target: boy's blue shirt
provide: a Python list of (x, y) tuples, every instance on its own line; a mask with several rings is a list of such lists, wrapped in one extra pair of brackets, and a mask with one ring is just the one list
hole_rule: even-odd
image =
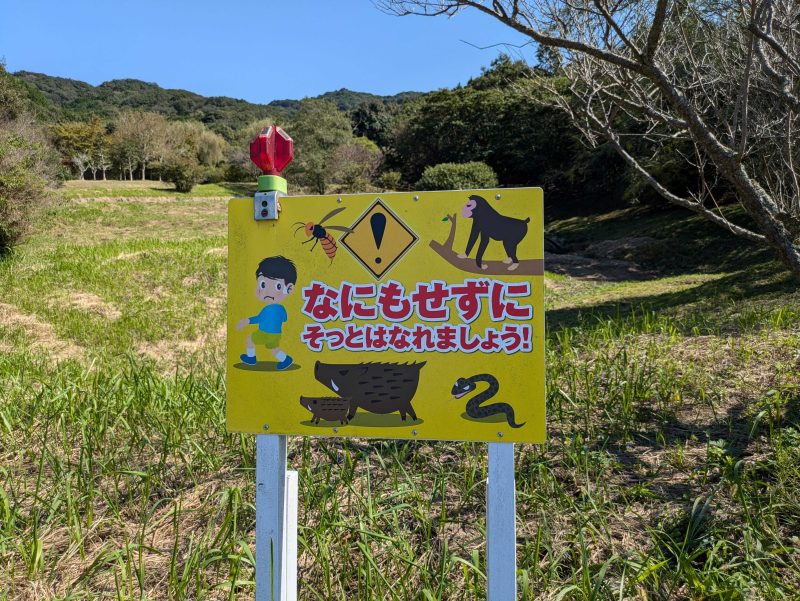
[(249, 323), (258, 325), (259, 330), (268, 333), (279, 334), (282, 330), (282, 323), (288, 320), (288, 316), (286, 310), (281, 304), (272, 304), (266, 306), (260, 311), (258, 315), (249, 318)]

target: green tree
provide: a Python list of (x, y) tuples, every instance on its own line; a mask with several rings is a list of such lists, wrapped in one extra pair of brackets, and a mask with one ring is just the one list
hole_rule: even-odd
[(485, 67), (481, 69), (482, 73), (468, 82), (467, 86), (475, 90), (483, 90), (508, 88), (512, 85), (524, 82), (530, 78), (532, 73), (531, 69), (525, 62), (512, 60), (507, 54), (502, 54), (493, 60), (488, 68)]
[(79, 121), (68, 121), (54, 126), (52, 130), (56, 146), (62, 156), (63, 162), (71, 164), (75, 167), (79, 179), (84, 180), (85, 171), (88, 169), (89, 155), (92, 145), (92, 138), (91, 127), (87, 123)]
[(105, 123), (97, 115), (93, 115), (90, 121), (65, 121), (53, 126), (51, 131), (54, 142), (62, 158), (62, 163), (71, 164), (76, 168), (78, 178), (83, 179), (87, 170), (91, 171), (94, 179), (97, 179), (97, 171), (102, 172), (103, 179), (106, 179), (106, 171), (111, 166), (110, 157), (110, 141)]
[(97, 115), (93, 115), (88, 125), (89, 131), (90, 146), (88, 155), (89, 157), (89, 169), (92, 173), (93, 180), (96, 180), (98, 170), (102, 172), (102, 178), (106, 180), (106, 171), (111, 166), (110, 159), (110, 140), (107, 134), (107, 129), (106, 125)]
[(112, 123), (111, 146), (111, 152), (112, 160), (119, 170), (123, 179), (133, 180), (134, 170), (138, 165), (138, 151), (136, 142), (135, 125), (137, 114), (132, 111), (127, 111), (118, 115)]
[(374, 101), (364, 101), (350, 113), (350, 118), (354, 135), (358, 137), (365, 137), (374, 142), (381, 150), (385, 150), (391, 143), (394, 125), (401, 108), (397, 103), (386, 104), (386, 102)]
[(337, 109), (336, 105), (331, 102), (314, 99), (303, 99), (288, 131), (295, 141), (295, 160), (286, 172), (297, 183), (308, 187), (317, 193), (324, 194), (334, 175), (333, 171), (334, 157), (339, 147), (348, 143), (352, 138), (351, 125), (346, 115)]
[(195, 184), (217, 167), (224, 157), (227, 144), (222, 137), (208, 130), (202, 123), (180, 121), (168, 123), (164, 133), (164, 141), (158, 165), (163, 178), (174, 184), (178, 192), (189, 192)]
[(164, 153), (165, 137), (167, 126), (167, 121), (162, 115), (150, 112), (126, 111), (117, 116), (113, 124), (114, 133), (113, 138), (113, 153), (119, 162), (123, 171), (127, 170), (132, 180), (134, 168), (141, 167), (141, 180), (146, 180), (146, 171), (149, 164), (154, 161), (158, 161)]
[[(461, 163), (480, 160), (491, 166), (503, 185), (542, 185), (566, 171), (582, 150), (577, 142), (576, 131), (552, 104), (551, 94), (538, 78), (531, 79), (530, 68), (501, 56), (487, 70), (464, 87), (451, 90), (439, 90), (407, 106), (396, 122), (393, 142), (387, 153), (388, 168), (399, 170), (408, 183), (417, 182), (426, 167), (444, 162)], [(566, 80), (549, 79), (549, 83), (565, 88)]]
[(161, 151), (167, 155), (178, 153), (194, 155), (200, 165), (207, 167), (217, 167), (224, 159), (229, 144), (219, 135), (211, 131), (202, 123), (191, 121), (175, 121), (168, 124), (166, 131), (164, 149)]

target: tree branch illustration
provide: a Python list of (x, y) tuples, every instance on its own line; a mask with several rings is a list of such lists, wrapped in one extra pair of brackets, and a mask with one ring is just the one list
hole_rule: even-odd
[(501, 261), (483, 261), (484, 269), (478, 267), (474, 257), (460, 258), (454, 248), (457, 218), (455, 213), (444, 218), (451, 223), (448, 236), (443, 244), (431, 239), (429, 244), (430, 248), (450, 264), (460, 270), (470, 273), (492, 275), (544, 275), (544, 259), (524, 259), (520, 261), (516, 270), (509, 270), (510, 265)]

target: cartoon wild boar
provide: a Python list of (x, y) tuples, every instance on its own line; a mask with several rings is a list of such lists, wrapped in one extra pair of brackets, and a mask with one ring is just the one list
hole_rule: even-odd
[(320, 420), (338, 422), (343, 425), (349, 421), (347, 416), (350, 409), (350, 400), (337, 397), (310, 397), (300, 396), (300, 404), (312, 413), (312, 423), (319, 424)]
[(416, 422), (417, 416), (411, 404), (419, 383), (420, 371), (426, 363), (372, 363), (350, 364), (328, 364), (317, 361), (314, 370), (315, 378), (322, 384), (340, 396), (349, 400), (350, 405), (347, 420), (351, 420), (359, 408), (372, 413), (386, 414), (398, 411), (404, 422), (408, 414)]

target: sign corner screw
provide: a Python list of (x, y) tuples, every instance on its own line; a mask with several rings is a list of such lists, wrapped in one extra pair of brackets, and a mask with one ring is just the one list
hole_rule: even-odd
[(498, 437), (501, 438), (503, 437), (503, 432), (501, 431), (497, 433)]
[(264, 424), (263, 426), (263, 430), (269, 430), (269, 424)]
[(501, 198), (501, 194), (496, 194), (495, 197), (496, 200), (500, 200)]
[(419, 195), (414, 195), (413, 198), (414, 201), (418, 201), (420, 199)]

